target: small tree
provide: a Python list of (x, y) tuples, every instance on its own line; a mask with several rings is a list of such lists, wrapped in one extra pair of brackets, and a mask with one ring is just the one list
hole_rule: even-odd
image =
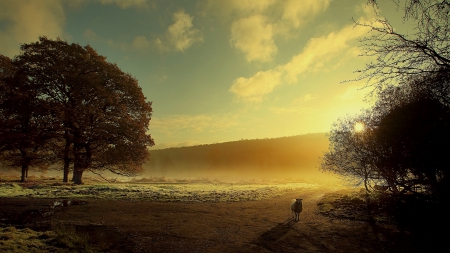
[(4, 56), (0, 56), (0, 74), (1, 97), (0, 102), (0, 125), (1, 161), (9, 167), (21, 167), (21, 181), (25, 181), (28, 175), (28, 171), (30, 166), (45, 168), (50, 164), (52, 155), (48, 148), (49, 141), (52, 137), (51, 130), (53, 121), (47, 110), (43, 100), (39, 96), (40, 87), (35, 86), (20, 70), (20, 66), (14, 61)]
[[(368, 193), (372, 185), (376, 183), (380, 180), (376, 166), (376, 150), (373, 136), (372, 125), (373, 121), (370, 117), (369, 111), (367, 111), (354, 118), (348, 117), (343, 118), (334, 123), (328, 137), (330, 142), (329, 151), (325, 153), (321, 163), (321, 170), (332, 172), (352, 181), (357, 185), (363, 184)], [(364, 129), (356, 131), (355, 126), (358, 124), (364, 124)]]

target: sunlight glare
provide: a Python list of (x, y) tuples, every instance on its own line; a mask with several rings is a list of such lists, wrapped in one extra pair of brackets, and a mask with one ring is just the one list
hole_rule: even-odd
[(365, 128), (364, 123), (360, 122), (356, 122), (358, 123), (355, 123), (354, 128), (355, 132), (360, 132), (364, 131)]

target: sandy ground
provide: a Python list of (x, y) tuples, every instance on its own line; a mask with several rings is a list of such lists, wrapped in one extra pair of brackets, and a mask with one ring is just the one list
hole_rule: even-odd
[[(407, 232), (398, 230), (394, 225), (348, 219), (333, 218), (319, 214), (317, 205), (325, 194), (335, 192), (334, 188), (320, 187), (315, 189), (294, 190), (273, 198), (255, 201), (229, 202), (163, 202), (132, 200), (84, 199), (71, 206), (48, 209), (55, 199), (17, 198), (0, 198), (0, 224), (4, 226), (12, 224), (39, 229), (48, 229), (50, 222), (57, 222), (75, 226), (80, 233), (87, 233), (90, 243), (102, 252), (433, 252), (439, 252), (439, 248), (430, 248), (430, 243)], [(299, 222), (293, 221), (289, 207), (290, 201), (294, 198), (303, 198), (304, 210), (301, 214)]]

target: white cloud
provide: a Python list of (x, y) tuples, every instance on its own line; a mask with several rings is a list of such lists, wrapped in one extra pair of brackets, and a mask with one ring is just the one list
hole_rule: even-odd
[(267, 62), (272, 60), (278, 51), (273, 39), (274, 32), (273, 31), (273, 25), (266, 23), (266, 17), (261, 15), (253, 15), (253, 16), (235, 21), (232, 25), (231, 30), (231, 42), (234, 47), (243, 52), (248, 62), (255, 61)]
[(258, 102), (262, 100), (263, 96), (273, 91), (275, 87), (281, 84), (281, 72), (274, 70), (269, 70), (267, 71), (261, 71), (257, 73), (253, 76), (249, 78), (240, 77), (234, 81), (232, 87), (231, 85), (230, 91), (237, 95), (238, 97), (246, 100)]
[(65, 15), (61, 1), (57, 0), (36, 1), (30, 0), (23, 0), (21, 1), (0, 1), (0, 20), (4, 20), (7, 25), (0, 32), (0, 49), (2, 53), (9, 56), (13, 56), (19, 52), (20, 44), (34, 42), (38, 40), (39, 36), (46, 36), (49, 38), (64, 37), (63, 28), (65, 24)]
[(272, 61), (278, 52), (275, 40), (277, 35), (286, 35), (294, 28), (298, 28), (302, 26), (319, 14), (327, 9), (331, 0), (285, 0), (281, 1), (271, 0), (207, 0), (204, 9), (206, 13), (218, 16), (223, 21), (230, 24), (230, 40), (233, 47), (242, 52), (249, 62), (257, 61), (262, 62)]
[(280, 65), (273, 70), (261, 71), (249, 78), (240, 77), (235, 80), (229, 90), (234, 93), (241, 99), (253, 101), (261, 101), (263, 96), (272, 92), (275, 87), (283, 83), (293, 83), (297, 82), (300, 75), (320, 70), (322, 71), (328, 68), (335, 68), (337, 64), (341, 64), (357, 56), (354, 48), (349, 43), (367, 33), (368, 29), (361, 27), (346, 26), (339, 31), (330, 33), (325, 36), (310, 39), (303, 50), (284, 65)]
[(318, 70), (323, 70), (331, 66), (335, 67), (335, 64), (330, 63), (334, 60), (339, 60), (340, 55), (341, 56), (348, 60), (350, 59), (349, 55), (354, 57), (354, 49), (348, 44), (353, 40), (366, 34), (368, 30), (362, 27), (346, 26), (338, 32), (333, 32), (325, 36), (310, 39), (301, 53), (295, 56), (286, 64), (283, 67), (286, 74), (286, 81), (290, 83), (297, 82), (298, 76), (305, 73), (314, 72)]
[(194, 28), (193, 27), (193, 18), (183, 10), (173, 13), (173, 19), (174, 23), (168, 27), (166, 32), (163, 37), (154, 40), (154, 45), (162, 51), (184, 51), (190, 47), (196, 42), (202, 42), (203, 38), (199, 30)]
[(293, 27), (297, 28), (304, 24), (315, 16), (319, 13), (325, 11), (328, 7), (330, 3), (330, 0), (304, 0), (300, 1), (296, 0), (285, 0), (281, 2), (283, 10), (282, 20), (287, 22), (293, 26)]

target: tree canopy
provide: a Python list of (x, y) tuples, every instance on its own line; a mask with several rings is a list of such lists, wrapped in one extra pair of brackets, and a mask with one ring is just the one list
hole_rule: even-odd
[[(21, 108), (17, 105), (10, 105), (9, 109), (14, 108), (22, 113), (27, 111), (39, 115), (46, 115), (52, 119), (45, 121), (46, 132), (52, 133), (47, 150), (52, 152), (64, 166), (64, 179), (67, 183), (70, 164), (73, 164), (73, 182), (80, 184), (83, 172), (87, 170), (107, 170), (124, 175), (134, 175), (142, 171), (142, 165), (148, 156), (148, 147), (154, 145), (153, 140), (148, 132), (149, 123), (152, 112), (151, 102), (147, 102), (136, 79), (129, 74), (122, 72), (117, 65), (107, 62), (105, 57), (100, 55), (90, 46), (83, 47), (75, 43), (71, 44), (59, 39), (53, 40), (41, 37), (38, 42), (22, 45), (20, 54), (10, 61), (16, 70), (13, 79), (2, 78), (5, 87), (16, 87), (21, 89), (20, 94), (34, 94), (36, 105)], [(18, 77), (24, 77), (24, 81), (15, 81)]]

